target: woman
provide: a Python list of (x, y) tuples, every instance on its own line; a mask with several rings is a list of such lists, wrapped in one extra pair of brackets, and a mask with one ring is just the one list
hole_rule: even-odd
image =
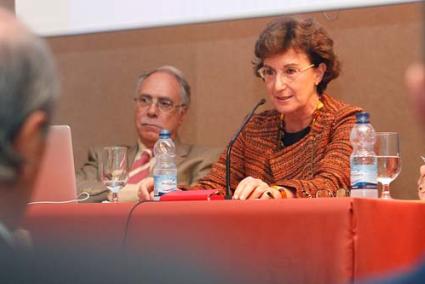
[[(312, 20), (298, 21), (294, 19), (279, 18), (268, 25), (256, 41), (254, 67), (256, 73), (264, 82), (269, 99), (275, 109), (255, 115), (241, 134), (234, 145), (231, 158), (231, 187), (233, 191), (233, 199), (255, 199), (303, 197), (335, 196), (339, 189), (349, 188), (350, 183), (349, 172), (349, 157), (352, 150), (349, 139), (349, 133), (355, 122), (355, 113), (362, 109), (342, 103), (324, 93), (328, 83), (339, 75), (339, 63), (333, 50), (333, 42), (324, 29), (316, 26)], [(223, 153), (208, 175), (200, 181), (199, 188), (225, 189), (225, 155)], [(147, 193), (148, 188), (145, 184), (141, 186), (139, 198), (150, 199)]]

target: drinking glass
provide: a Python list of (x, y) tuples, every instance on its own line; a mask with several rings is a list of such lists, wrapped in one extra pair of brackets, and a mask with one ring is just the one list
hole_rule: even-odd
[(386, 199), (391, 199), (390, 192), (390, 183), (397, 178), (401, 170), (400, 156), (399, 145), (399, 137), (398, 133), (394, 132), (377, 132), (376, 135), (375, 151), (377, 158), (378, 169), (377, 178), (378, 182), (382, 184), (382, 189), (381, 198)]
[(113, 146), (109, 147), (104, 147), (102, 154), (102, 168), (101, 172), (102, 180), (104, 184), (112, 193), (112, 202), (118, 202), (118, 194), (119, 190), (125, 186), (127, 182), (128, 175), (127, 164), (127, 148), (118, 146)]

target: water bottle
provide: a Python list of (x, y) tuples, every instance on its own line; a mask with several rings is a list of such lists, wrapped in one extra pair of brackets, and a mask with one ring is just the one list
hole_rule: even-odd
[(369, 121), (369, 113), (365, 112), (356, 113), (356, 123), (353, 128), (350, 135), (350, 139), (353, 149), (353, 151), (350, 157), (351, 179), (351, 188), (350, 197), (357, 197), (378, 198), (377, 182), (377, 158), (374, 152), (374, 146), (376, 138), (375, 130)]
[(167, 193), (177, 190), (177, 169), (175, 161), (175, 145), (171, 138), (170, 130), (162, 129), (160, 132), (159, 139), (155, 144), (153, 149), (155, 160), (156, 158), (155, 164), (153, 168), (154, 186), (154, 200), (159, 200), (160, 196)]

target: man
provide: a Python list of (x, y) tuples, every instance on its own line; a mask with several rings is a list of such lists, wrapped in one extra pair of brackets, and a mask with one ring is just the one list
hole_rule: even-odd
[(418, 63), (410, 65), (406, 72), (406, 83), (408, 90), (408, 97), (412, 104), (411, 104), (415, 113), (418, 117), (421, 122), (425, 122), (425, 65)]
[[(128, 156), (131, 163), (128, 183), (119, 193), (119, 201), (123, 202), (130, 201), (137, 201), (138, 186), (141, 181), (150, 175), (155, 159), (152, 155), (152, 149), (159, 136), (160, 129), (169, 129), (176, 144), (176, 162), (178, 170), (178, 180), (179, 186), (190, 186), (206, 175), (220, 153), (219, 149), (214, 149), (193, 145), (184, 144), (179, 140), (178, 131), (184, 120), (190, 105), (190, 87), (181, 71), (171, 66), (163, 66), (144, 74), (138, 79), (135, 101), (135, 124), (138, 137), (138, 144), (128, 148)], [(80, 193), (85, 192), (91, 194), (90, 201), (95, 202), (106, 200), (108, 196), (108, 192), (100, 180), (98, 171), (101, 154), (101, 148), (90, 151), (88, 160), (77, 173), (77, 186)]]
[(8, 12), (0, 8), (0, 250), (10, 248), (12, 249), (17, 246), (15, 232), (19, 227), (23, 214), (32, 194), (33, 187), (45, 146), (46, 131), (50, 120), (53, 105), (58, 93), (58, 87), (55, 70), (50, 54), (43, 41), (35, 36), (12, 15)]
[[(408, 69), (406, 73), (406, 83), (408, 90), (408, 95), (412, 106), (414, 111), (418, 118), (421, 122), (425, 122), (425, 66), (422, 64), (416, 63), (418, 64), (412, 64)], [(419, 170), (420, 174), (418, 182), (418, 195), (421, 200), (425, 200), (425, 165), (422, 165)]]

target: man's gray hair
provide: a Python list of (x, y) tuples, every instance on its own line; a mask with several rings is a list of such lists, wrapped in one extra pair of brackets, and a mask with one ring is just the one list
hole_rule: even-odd
[(191, 90), (190, 86), (185, 77), (182, 71), (177, 68), (173, 66), (167, 65), (165, 65), (160, 67), (142, 74), (139, 78), (137, 84), (136, 95), (139, 91), (145, 79), (151, 75), (157, 72), (163, 72), (171, 75), (176, 79), (180, 86), (180, 90), (181, 104), (186, 105), (184, 106), (189, 107), (191, 100)]
[[(50, 120), (54, 102), (59, 93), (59, 86), (55, 67), (49, 50), (43, 40), (34, 35), (16, 20), (1, 14), (0, 19), (1, 25), (5, 25), (0, 30), (0, 182), (16, 182), (22, 162), (22, 158), (13, 150), (13, 143), (25, 119), (34, 111), (41, 110), (45, 112)], [(44, 127), (47, 131), (48, 122)]]

